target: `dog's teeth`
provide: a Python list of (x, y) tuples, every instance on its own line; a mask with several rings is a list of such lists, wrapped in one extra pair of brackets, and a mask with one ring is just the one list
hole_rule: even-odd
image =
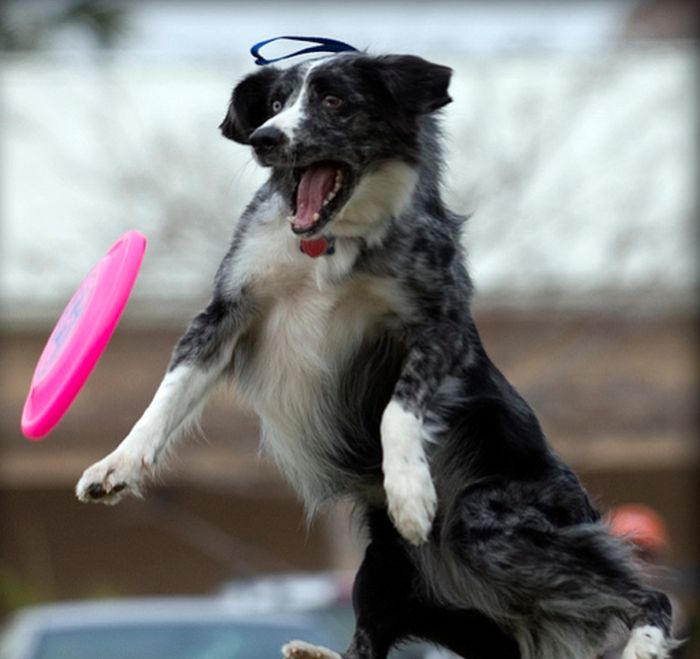
[(342, 186), (343, 174), (342, 170), (337, 170), (334, 183), (334, 187), (331, 193), (326, 197), (330, 200), (333, 199)]
[(320, 218), (320, 214), (318, 213), (314, 213), (314, 215), (312, 217), (313, 221), (318, 221)]
[(328, 193), (326, 197), (322, 203), (322, 206), (327, 206), (331, 200), (332, 201), (336, 196), (336, 195), (338, 188), (337, 183), (336, 186), (332, 191)]

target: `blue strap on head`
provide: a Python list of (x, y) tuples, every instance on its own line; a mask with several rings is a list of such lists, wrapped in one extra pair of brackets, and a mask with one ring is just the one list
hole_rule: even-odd
[[(335, 53), (351, 51), (357, 52), (358, 49), (346, 43), (334, 39), (319, 37), (297, 36), (280, 36), (259, 42), (252, 46), (250, 50), (251, 54), (255, 59), (256, 65), (265, 65), (270, 64), (304, 54), (322, 52)], [(260, 49), (268, 44), (276, 41), (285, 39), (288, 40), (315, 43), (319, 45), (304, 48), (284, 56), (271, 59), (267, 59), (259, 54)]]

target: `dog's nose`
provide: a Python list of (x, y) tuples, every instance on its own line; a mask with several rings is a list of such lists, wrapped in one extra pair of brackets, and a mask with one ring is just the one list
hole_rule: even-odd
[(267, 126), (256, 129), (250, 136), (249, 140), (254, 149), (258, 151), (270, 151), (282, 145), (286, 139), (285, 134), (279, 129), (273, 126)]

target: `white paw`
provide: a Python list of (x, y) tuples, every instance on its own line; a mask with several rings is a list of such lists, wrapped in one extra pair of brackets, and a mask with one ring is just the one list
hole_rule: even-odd
[(669, 645), (665, 636), (662, 630), (656, 627), (647, 625), (633, 629), (630, 638), (625, 647), (620, 659), (666, 659), (668, 656)]
[(419, 545), (427, 541), (432, 525), (437, 505), (437, 498), (427, 464), (421, 467), (417, 465), (407, 466), (403, 472), (386, 477), (384, 483), (387, 499), (388, 513), (398, 531), (406, 540), (415, 545)]
[(76, 495), (82, 502), (99, 502), (112, 505), (117, 503), (126, 496), (130, 494), (140, 496), (142, 483), (152, 472), (153, 460), (120, 447), (100, 461), (88, 468), (83, 474), (76, 487)]
[(384, 488), (386, 493), (388, 513), (399, 533), (409, 542), (415, 545), (420, 545), (428, 539), (437, 506), (437, 498), (426, 457), (423, 449), (422, 424), (416, 416), (404, 410), (396, 403), (392, 402), (387, 407), (382, 418), (381, 431), (383, 453)]
[(321, 646), (317, 646), (301, 641), (296, 640), (288, 643), (282, 647), (282, 654), (287, 659), (341, 659), (341, 655), (327, 648)]

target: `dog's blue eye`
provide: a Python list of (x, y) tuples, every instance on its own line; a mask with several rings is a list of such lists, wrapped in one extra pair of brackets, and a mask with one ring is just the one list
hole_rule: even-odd
[(274, 100), (272, 103), (271, 108), (274, 113), (276, 113), (280, 112), (283, 106), (282, 102), (279, 100)]
[(324, 106), (332, 109), (337, 108), (341, 105), (343, 101), (339, 97), (332, 95), (326, 95), (323, 99), (323, 104)]

